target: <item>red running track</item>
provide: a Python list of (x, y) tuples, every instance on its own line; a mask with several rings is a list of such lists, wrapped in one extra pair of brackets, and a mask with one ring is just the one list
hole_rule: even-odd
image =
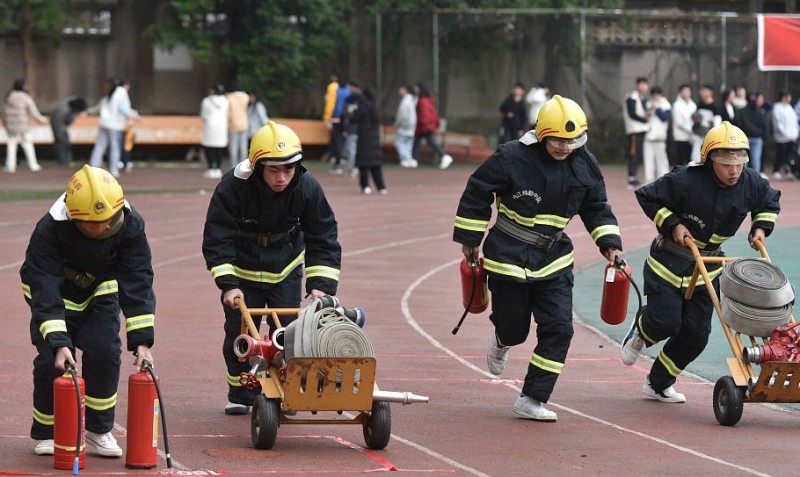
[[(275, 448), (266, 452), (251, 448), (249, 417), (223, 415), (226, 390), (221, 356), (222, 316), (217, 293), (199, 251), (204, 217), (213, 182), (201, 177), (201, 170), (182, 164), (172, 168), (141, 167), (121, 179), (131, 203), (144, 215), (153, 251), (158, 302), (155, 365), (162, 382), (173, 466), (169, 471), (162, 454), (154, 471), (129, 471), (121, 459), (105, 459), (89, 450), (84, 475), (352, 475), (388, 471), (410, 475), (521, 476), (727, 475), (798, 476), (794, 455), (800, 415), (761, 405), (747, 405), (746, 418), (733, 428), (719, 426), (711, 413), (712, 383), (682, 376), (680, 390), (688, 395), (687, 404), (671, 405), (646, 400), (638, 393), (648, 363), (628, 368), (618, 361), (618, 346), (578, 323), (568, 361), (549, 406), (560, 414), (556, 424), (513, 419), (511, 412), (535, 337), (512, 350), (510, 364), (500, 380), (487, 373), (484, 356), (491, 329), (486, 314), (469, 316), (457, 337), (450, 333), (462, 311), (457, 268), (461, 248), (451, 241), (452, 224), (459, 196), (471, 169), (457, 166), (447, 170), (386, 168), (389, 196), (362, 196), (353, 178), (327, 175), (319, 164), (312, 164), (336, 211), (344, 253), (339, 297), (346, 306), (363, 306), (369, 315), (366, 330), (375, 346), (378, 362), (378, 383), (383, 390), (408, 391), (430, 396), (430, 404), (392, 405), (392, 440), (384, 451), (365, 450), (360, 425), (282, 426)], [(31, 363), (35, 351), (29, 342), (29, 312), (21, 294), (18, 273), (30, 232), (67, 181), (67, 169), (49, 169), (37, 174), (21, 171), (0, 176), (1, 188), (54, 190), (52, 200), (0, 204), (0, 293), (5, 331), (0, 338), (0, 406), (0, 475), (64, 475), (67, 471), (54, 471), (52, 458), (35, 456), (28, 433), (31, 416)], [(638, 208), (621, 169), (605, 169), (611, 202), (620, 221), (627, 251), (649, 243), (654, 229)], [(798, 183), (780, 182), (783, 198), (782, 226), (800, 224)], [(568, 228), (577, 245), (576, 256), (579, 268), (601, 259), (578, 220)], [(125, 355), (115, 434), (125, 447), (127, 391), (126, 378), (133, 370), (132, 357)]]

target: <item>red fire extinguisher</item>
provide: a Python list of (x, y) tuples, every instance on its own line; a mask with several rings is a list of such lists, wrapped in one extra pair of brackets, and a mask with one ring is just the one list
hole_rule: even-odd
[(483, 265), (483, 258), (478, 259), (472, 252), (468, 260), (465, 256), (460, 263), (460, 271), (462, 290), (462, 303), (465, 310), (457, 325), (452, 332), (453, 336), (457, 333), (468, 313), (472, 313), (476, 314), (484, 312), (488, 308), (489, 302), (489, 294), (487, 278)]
[(127, 424), (128, 434), (125, 467), (135, 469), (150, 469), (157, 465), (158, 436), (161, 405), (156, 386), (158, 377), (149, 373), (143, 368), (129, 376), (128, 385), (128, 405)]
[(483, 258), (476, 260), (472, 257), (468, 261), (466, 257), (461, 260), (460, 268), (462, 287), (462, 302), (465, 309), (474, 314), (479, 314), (487, 309), (489, 302), (489, 294), (486, 274), (483, 265)]
[(56, 469), (63, 470), (73, 470), (73, 474), (78, 474), (78, 469), (85, 468), (85, 403), (84, 399), (85, 385), (83, 378), (79, 377), (75, 369), (71, 366), (66, 373), (54, 380), (54, 464)]
[(632, 270), (629, 264), (623, 260), (617, 259), (613, 265), (609, 263), (606, 267), (604, 273), (604, 280), (600, 314), (602, 320), (608, 324), (615, 325), (625, 322), (627, 314), (628, 304), (631, 281), (630, 277)]

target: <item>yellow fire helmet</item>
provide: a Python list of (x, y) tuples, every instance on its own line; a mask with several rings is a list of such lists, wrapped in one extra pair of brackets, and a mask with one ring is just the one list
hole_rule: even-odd
[(106, 170), (85, 165), (68, 180), (65, 201), (70, 220), (101, 222), (111, 219), (124, 205), (124, 197), (122, 188), (114, 177)]
[(257, 163), (262, 162), (267, 166), (295, 164), (302, 159), (302, 148), (300, 140), (296, 133), (290, 127), (270, 121), (253, 136), (249, 151), (249, 160), (251, 169), (255, 170)]
[(749, 141), (747, 137), (741, 129), (724, 120), (721, 124), (709, 130), (704, 139), (701, 148), (701, 162), (705, 163), (709, 159), (718, 163), (732, 165), (746, 164), (749, 160)]
[(576, 140), (575, 148), (584, 145), (587, 137), (588, 123), (586, 115), (582, 108), (573, 100), (555, 94), (551, 99), (544, 103), (538, 114), (535, 132), (537, 138), (541, 143), (548, 137)]

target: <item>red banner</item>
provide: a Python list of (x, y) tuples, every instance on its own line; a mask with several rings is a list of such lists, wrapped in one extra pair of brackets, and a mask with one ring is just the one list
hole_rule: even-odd
[(800, 71), (800, 20), (800, 15), (787, 15), (771, 14), (769, 15), (758, 15), (758, 33), (759, 37), (758, 48), (758, 66), (761, 71)]

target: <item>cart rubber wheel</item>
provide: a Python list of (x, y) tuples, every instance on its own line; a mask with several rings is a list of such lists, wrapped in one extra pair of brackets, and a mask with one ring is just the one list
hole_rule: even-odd
[(366, 444), (369, 449), (378, 450), (383, 449), (387, 446), (391, 436), (391, 410), (389, 402), (378, 401), (374, 401), (372, 405), (372, 409), (370, 414), (363, 423), (363, 433)]
[(251, 435), (253, 446), (257, 449), (270, 449), (274, 446), (277, 436), (277, 432), (280, 422), (280, 400), (272, 398), (268, 398), (262, 394), (257, 397), (252, 408), (251, 419)]
[(713, 404), (715, 417), (721, 425), (728, 426), (732, 426), (738, 423), (743, 413), (744, 401), (744, 387), (737, 386), (731, 376), (722, 376), (715, 384), (713, 396)]

